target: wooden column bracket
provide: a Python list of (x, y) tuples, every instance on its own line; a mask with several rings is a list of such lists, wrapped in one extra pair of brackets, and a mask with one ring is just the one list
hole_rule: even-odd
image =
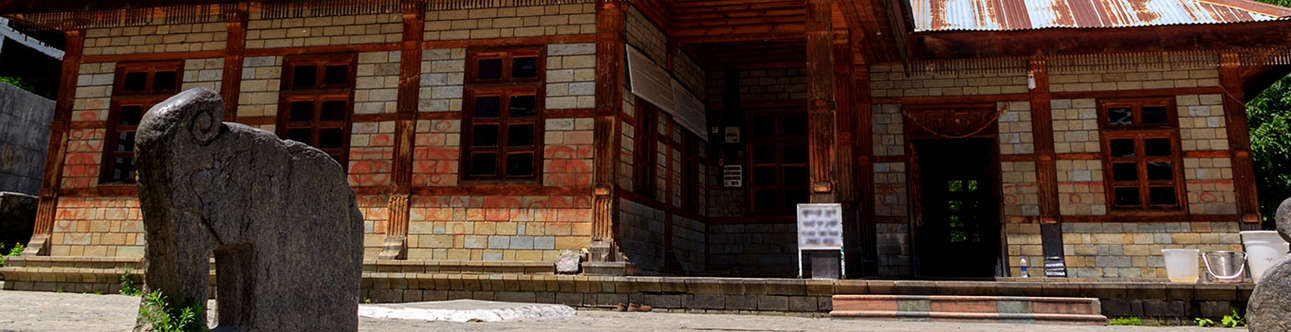
[(397, 99), (394, 145), (394, 159), (391, 169), (391, 193), (387, 201), (388, 223), (385, 242), (377, 259), (407, 259), (407, 237), (409, 226), (412, 154), (414, 141), (414, 131), (419, 99), (421, 58), (423, 50), (422, 45), (425, 11), (423, 2), (409, 0), (402, 3), (403, 15), (403, 38), (400, 53), (400, 69)]
[(596, 58), (594, 138), (594, 181), (591, 247), (590, 261), (613, 261), (619, 258), (615, 244), (617, 226), (613, 219), (614, 213), (617, 209), (616, 192), (616, 168), (619, 158), (618, 148), (620, 140), (618, 115), (622, 112), (626, 34), (625, 25), (625, 2), (617, 0), (599, 0), (597, 4)]
[(1241, 60), (1235, 52), (1221, 52), (1219, 68), (1220, 84), (1224, 95), (1222, 96), (1229, 147), (1231, 152), (1234, 189), (1241, 222), (1245, 224), (1257, 224), (1261, 221), (1254, 169), (1250, 148), (1250, 138), (1245, 106), (1245, 83), (1253, 74), (1241, 65)]
[(58, 94), (56, 99), (51, 127), (50, 139), (44, 167), (42, 185), (38, 195), (37, 214), (33, 230), (33, 235), (22, 255), (49, 255), (50, 244), (61, 184), (62, 174), (75, 96), (85, 36), (85, 30), (64, 30), (66, 38), (65, 54), (62, 60)]
[(222, 121), (235, 121), (239, 103), (240, 86), (243, 69), (243, 62), (245, 50), (246, 30), (246, 25), (248, 18), (248, 3), (237, 3), (230, 12), (226, 12), (226, 27), (227, 35), (224, 56), (224, 65), (220, 93), (224, 103), (225, 109)]

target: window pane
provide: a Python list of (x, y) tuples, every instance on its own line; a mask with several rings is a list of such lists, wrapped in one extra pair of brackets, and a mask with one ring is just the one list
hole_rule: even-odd
[(1108, 124), (1114, 126), (1125, 126), (1133, 124), (1133, 114), (1131, 108), (1109, 108), (1107, 112), (1108, 114)]
[(499, 114), (499, 106), (500, 98), (496, 96), (490, 96), (486, 97), (478, 97), (475, 101), (475, 117), (488, 118), (497, 117)]
[(330, 65), (325, 68), (325, 84), (329, 86), (343, 86), (348, 85), (348, 66), (344, 65)]
[(807, 120), (805, 112), (796, 112), (794, 113), (786, 114), (784, 117), (784, 135), (805, 135), (807, 132)]
[(293, 140), (311, 145), (312, 141), (311, 129), (307, 128), (298, 128), (296, 129), (289, 129), (287, 132), (287, 139)]
[(776, 135), (775, 126), (775, 118), (770, 115), (759, 115), (754, 118), (753, 125), (753, 130), (752, 137), (763, 137), (774, 136)]
[(786, 145), (784, 148), (784, 158), (783, 162), (788, 164), (801, 163), (806, 163), (808, 158), (808, 150), (805, 145)]
[(753, 196), (754, 209), (763, 210), (768, 210), (777, 209), (777, 198), (775, 190), (761, 190), (754, 192), (754, 198)]
[(530, 78), (537, 77), (538, 72), (537, 59), (536, 57), (525, 57), (521, 58), (513, 58), (512, 78)]
[(775, 146), (767, 144), (759, 144), (754, 146), (753, 153), (753, 162), (758, 164), (769, 163), (776, 163), (776, 151)]
[(1131, 187), (1123, 187), (1121, 188), (1115, 188), (1114, 193), (1115, 205), (1120, 206), (1139, 206), (1140, 204), (1138, 189)]
[(807, 186), (809, 181), (808, 172), (806, 167), (784, 167), (784, 184), (787, 186)]
[(1149, 189), (1150, 205), (1177, 205), (1177, 198), (1173, 187), (1151, 187)]
[(317, 79), (317, 66), (296, 66), (293, 71), (294, 71), (292, 82), (292, 88), (311, 88), (315, 87)]
[(177, 86), (177, 73), (174, 71), (163, 71), (154, 73), (154, 80), (153, 87), (155, 92), (163, 92), (174, 91)]
[(473, 145), (478, 146), (497, 146), (499, 137), (498, 132), (498, 125), (476, 125), (473, 129)]
[(1126, 158), (1135, 157), (1135, 143), (1133, 139), (1114, 139), (1109, 141), (1111, 157), (1115, 157)]
[(1148, 179), (1154, 181), (1168, 181), (1173, 180), (1173, 170), (1171, 162), (1147, 162), (1146, 164)]
[(758, 186), (773, 186), (777, 185), (776, 174), (776, 167), (755, 167), (753, 175), (753, 185)]
[(497, 79), (501, 78), (502, 70), (502, 59), (482, 59), (478, 61), (477, 74), (477, 78), (485, 80), (492, 79)]
[(1163, 106), (1144, 106), (1141, 111), (1142, 113), (1142, 124), (1154, 124), (1159, 125), (1168, 123), (1167, 109)]
[(122, 132), (118, 133), (116, 145), (116, 151), (133, 151), (134, 145), (135, 136), (135, 132), (131, 131), (126, 132)]
[(506, 162), (507, 166), (506, 171), (506, 176), (524, 176), (533, 175), (533, 154), (527, 153), (522, 154), (508, 154)]
[(509, 115), (512, 117), (530, 117), (536, 115), (535, 104), (535, 96), (513, 96), (510, 98), (509, 109)]
[(142, 106), (138, 105), (130, 105), (120, 107), (120, 112), (118, 124), (130, 126), (133, 125), (138, 125), (141, 119), (143, 112)]
[(809, 195), (806, 190), (798, 189), (789, 189), (785, 190), (786, 200), (786, 206), (783, 208), (790, 209), (795, 208), (797, 204), (809, 202)]
[(314, 103), (311, 101), (299, 101), (295, 102), (291, 102), (290, 105), (289, 121), (313, 121), (314, 111)]
[(1113, 165), (1113, 181), (1138, 181), (1137, 168), (1137, 164), (1133, 163), (1117, 163)]
[(471, 155), (471, 160), (470, 175), (491, 175), (495, 174), (497, 165), (496, 164), (497, 158), (496, 154), (488, 153), (481, 154), (475, 154)]
[(508, 127), (507, 146), (529, 146), (534, 145), (534, 140), (535, 136), (534, 125), (528, 124), (524, 125), (512, 125)]
[(113, 172), (110, 176), (112, 180), (131, 180), (134, 176), (134, 158), (124, 157), (116, 157), (113, 162)]
[(1167, 156), (1171, 155), (1171, 143), (1169, 139), (1161, 138), (1144, 139), (1145, 147), (1145, 155), (1150, 156)]
[(340, 128), (325, 128), (319, 130), (319, 141), (317, 147), (325, 149), (330, 148), (343, 148), (344, 130)]
[(346, 112), (346, 101), (327, 101), (323, 103), (320, 118), (321, 121), (344, 121)]
[(147, 73), (141, 72), (131, 72), (126, 74), (123, 89), (123, 91), (132, 92), (137, 92), (146, 90), (146, 85)]

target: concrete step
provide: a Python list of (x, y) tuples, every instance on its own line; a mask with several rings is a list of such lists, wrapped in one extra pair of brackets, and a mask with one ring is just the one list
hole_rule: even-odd
[(1105, 325), (1108, 319), (1101, 314), (1101, 304), (1098, 298), (990, 296), (910, 295), (833, 295), (833, 308), (830, 314), (831, 318), (860, 318), (977, 321), (995, 322), (1097, 325)]

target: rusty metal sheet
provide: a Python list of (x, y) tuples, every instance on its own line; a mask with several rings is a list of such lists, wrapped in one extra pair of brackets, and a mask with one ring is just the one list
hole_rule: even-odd
[(909, 0), (915, 24), (915, 31), (984, 30), (1015, 30), (1057, 28), (1105, 28), (1164, 25), (1229, 23), (1274, 20), (1291, 15), (1291, 9), (1247, 0)]

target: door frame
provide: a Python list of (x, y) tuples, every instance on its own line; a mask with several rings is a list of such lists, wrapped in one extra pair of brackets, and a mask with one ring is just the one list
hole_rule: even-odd
[[(903, 126), (904, 150), (906, 155), (907, 213), (907, 241), (911, 256), (910, 275), (917, 279), (924, 278), (920, 261), (919, 226), (924, 225), (923, 190), (919, 153), (914, 141), (968, 139), (987, 139), (990, 143), (987, 172), (992, 178), (989, 194), (994, 195), (997, 205), (996, 209), (999, 226), (999, 246), (1000, 254), (995, 267), (997, 277), (1005, 276), (1000, 273), (1008, 269), (1007, 240), (1005, 230), (1004, 203), (1002, 191), (1002, 179), (998, 124), (998, 119), (1005, 109), (995, 103), (955, 103), (953, 104), (924, 104), (902, 105), (901, 113)], [(934, 123), (919, 122), (920, 119), (936, 119)], [(947, 133), (955, 137), (944, 137)]]

